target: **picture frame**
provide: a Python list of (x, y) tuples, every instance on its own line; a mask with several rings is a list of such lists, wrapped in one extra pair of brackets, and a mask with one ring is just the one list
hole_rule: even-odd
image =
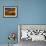
[[(27, 31), (28, 30), (28, 36), (29, 38), (26, 39), (26, 40), (31, 40), (31, 41), (46, 41), (46, 24), (18, 24), (18, 42), (21, 42), (22, 40), (25, 40), (24, 38), (21, 39), (22, 36), (22, 33), (21, 33), (23, 29), (24, 31)], [(32, 34), (31, 32), (33, 32)], [(24, 34), (23, 36), (25, 36)], [(38, 36), (38, 35), (40, 35)], [(29, 35), (30, 34), (30, 35)], [(35, 35), (35, 36), (34, 36)], [(29, 36), (30, 36), (30, 37)], [(32, 36), (33, 36), (33, 37)], [(31, 38), (32, 37), (32, 38)], [(39, 38), (38, 37), (39, 37)]]
[(17, 17), (17, 7), (15, 6), (3, 6), (3, 17), (12, 17), (10, 18), (14, 17)]

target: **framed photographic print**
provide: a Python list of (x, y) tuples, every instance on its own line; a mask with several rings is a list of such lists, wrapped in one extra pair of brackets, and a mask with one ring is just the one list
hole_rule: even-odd
[(18, 27), (18, 41), (21, 42), (23, 40), (24, 43), (24, 40), (28, 40), (35, 41), (46, 41), (46, 24), (19, 24)]
[(16, 17), (17, 15), (17, 7), (13, 6), (4, 6), (3, 8), (4, 12), (3, 10), (4, 17)]

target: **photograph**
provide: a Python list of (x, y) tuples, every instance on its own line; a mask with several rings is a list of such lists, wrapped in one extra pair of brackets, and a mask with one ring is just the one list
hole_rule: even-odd
[(4, 17), (16, 17), (17, 15), (17, 8), (14, 6), (4, 6)]

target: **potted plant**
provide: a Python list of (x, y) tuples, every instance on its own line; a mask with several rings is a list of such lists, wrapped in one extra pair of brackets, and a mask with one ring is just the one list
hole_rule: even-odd
[[(12, 43), (13, 45), (13, 41), (14, 42), (16, 38), (16, 34), (13, 32), (9, 34), (8, 39), (10, 41), (12, 41), (11, 45)], [(10, 43), (8, 41), (8, 46), (9, 46)]]

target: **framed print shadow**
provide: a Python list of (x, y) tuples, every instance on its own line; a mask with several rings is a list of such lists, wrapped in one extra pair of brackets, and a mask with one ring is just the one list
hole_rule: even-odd
[(3, 6), (3, 16), (6, 17), (16, 17), (17, 15), (17, 7), (15, 6)]

